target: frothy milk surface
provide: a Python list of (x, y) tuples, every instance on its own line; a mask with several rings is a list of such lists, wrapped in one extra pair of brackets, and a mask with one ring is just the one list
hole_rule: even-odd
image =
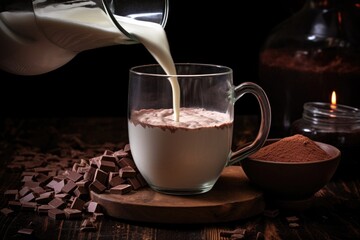
[(142, 110), (133, 113), (128, 125), (129, 129), (129, 138), (134, 159), (137, 166), (146, 180), (156, 189), (171, 189), (174, 191), (190, 191), (194, 189), (206, 188), (214, 184), (227, 162), (231, 150), (232, 132), (232, 122), (229, 116), (224, 113), (193, 108), (180, 108), (180, 122), (174, 121), (171, 117), (172, 109)]
[(177, 129), (178, 128), (188, 129), (209, 128), (216, 127), (220, 128), (225, 126), (231, 123), (230, 119), (228, 114), (218, 112), (214, 111), (209, 111), (202, 108), (181, 108), (180, 111), (181, 122), (174, 121), (172, 117), (173, 111), (172, 109), (144, 109), (137, 111), (133, 111), (131, 120), (133, 124), (140, 124), (144, 127), (157, 127)]

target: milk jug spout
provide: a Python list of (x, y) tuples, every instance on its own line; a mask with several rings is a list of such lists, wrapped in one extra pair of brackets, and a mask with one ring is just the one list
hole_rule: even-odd
[(2, 0), (0, 4), (0, 69), (17, 75), (35, 75), (45, 73), (58, 68), (67, 63), (81, 51), (113, 45), (138, 43), (131, 30), (134, 25), (147, 22), (156, 23), (165, 28), (168, 14), (168, 0), (41, 0)]

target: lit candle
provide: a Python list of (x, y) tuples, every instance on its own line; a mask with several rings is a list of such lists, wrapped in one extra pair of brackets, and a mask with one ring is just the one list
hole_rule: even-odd
[(337, 100), (336, 97), (336, 93), (337, 92), (333, 91), (331, 97), (331, 107), (330, 105), (331, 109), (335, 110), (336, 108), (336, 104)]

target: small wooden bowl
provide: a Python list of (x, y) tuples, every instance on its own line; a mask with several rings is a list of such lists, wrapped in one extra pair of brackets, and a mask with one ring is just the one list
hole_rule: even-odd
[[(278, 199), (296, 200), (309, 198), (322, 188), (330, 181), (337, 169), (341, 156), (340, 150), (331, 145), (319, 142), (314, 142), (321, 148), (331, 155), (331, 159), (306, 162), (277, 162), (260, 160), (249, 157), (243, 160), (241, 164), (245, 173), (251, 182), (262, 190), (267, 194)], [(265, 144), (266, 145), (276, 142), (281, 139), (268, 139)]]

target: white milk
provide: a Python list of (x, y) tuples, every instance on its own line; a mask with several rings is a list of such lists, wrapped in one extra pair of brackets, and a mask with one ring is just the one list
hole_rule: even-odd
[[(1, 52), (0, 65), (3, 69), (13, 73), (29, 75), (39, 74), (53, 70), (63, 65), (72, 59), (80, 51), (112, 45), (126, 43), (128, 37), (121, 32), (115, 25), (107, 14), (97, 7), (91, 8), (84, 8), (83, 5), (91, 4), (91, 1), (87, 2), (81, 2), (70, 4), (55, 4), (36, 10), (37, 15), (36, 20), (33, 13), (29, 12), (0, 12), (0, 42)], [(136, 20), (114, 15), (121, 26), (136, 37), (148, 50), (154, 57), (168, 75), (175, 75), (176, 71), (169, 47), (165, 31), (160, 24)], [(180, 98), (179, 93), (179, 86), (176, 78), (169, 78), (172, 87), (173, 95), (174, 120), (179, 121), (178, 115)]]
[(202, 109), (180, 108), (180, 122), (176, 122), (172, 120), (172, 109), (155, 110), (151, 109), (134, 112), (128, 126), (129, 128), (129, 135), (133, 157), (137, 166), (144, 177), (155, 189), (163, 190), (182, 191), (189, 191), (208, 188), (214, 184), (227, 162), (231, 150), (232, 128), (232, 122), (227, 114)]

